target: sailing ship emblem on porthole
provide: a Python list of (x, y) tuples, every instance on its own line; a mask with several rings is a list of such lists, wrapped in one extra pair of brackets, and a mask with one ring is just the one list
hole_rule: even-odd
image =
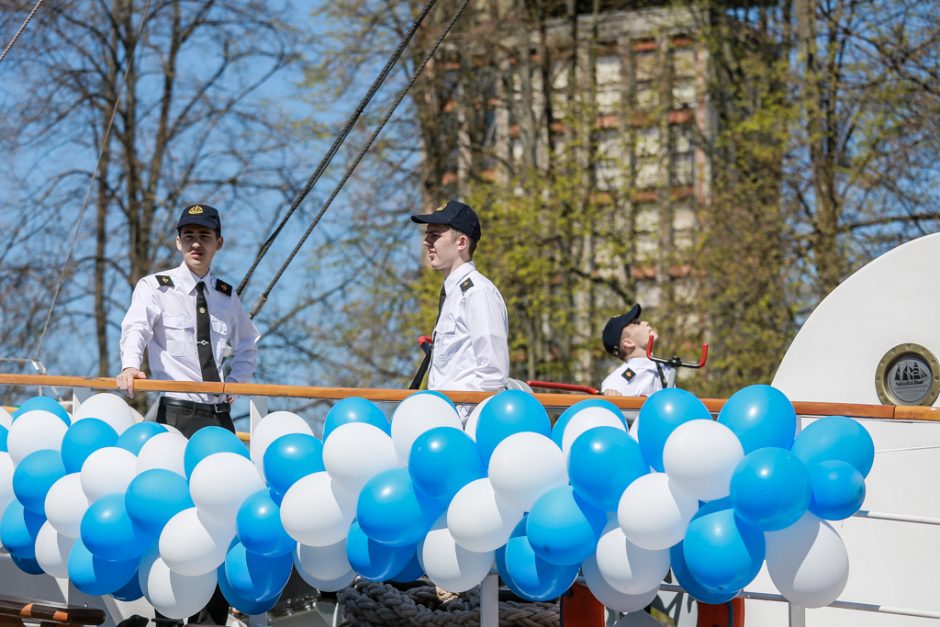
[(931, 406), (940, 394), (940, 363), (934, 355), (923, 346), (911, 342), (894, 347), (884, 355), (878, 365), (876, 375), (876, 388), (880, 401), (885, 404)]

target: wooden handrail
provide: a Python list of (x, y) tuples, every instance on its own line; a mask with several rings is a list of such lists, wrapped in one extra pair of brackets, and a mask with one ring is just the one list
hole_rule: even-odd
[(105, 614), (103, 610), (69, 605), (64, 606), (30, 602), (5, 598), (0, 598), (0, 616), (5, 616), (37, 620), (47, 623), (74, 625), (102, 625), (105, 621)]
[[(152, 391), (224, 394), (236, 396), (268, 396), (300, 398), (340, 399), (356, 395), (369, 400), (395, 402), (403, 400), (415, 391), (404, 389), (294, 386), (268, 384), (204, 383), (143, 379), (135, 381), (135, 390)], [(793, 401), (797, 414), (810, 416), (841, 415), (864, 418), (930, 421), (940, 421), (940, 408), (934, 407), (879, 405)], [(70, 387), (117, 391), (115, 378), (96, 378), (65, 376), (19, 374), (0, 374), (0, 385), (62, 387)], [(594, 394), (533, 394), (543, 405), (551, 407), (568, 407), (580, 401), (600, 398)], [(492, 392), (441, 391), (456, 403), (478, 403), (491, 396)], [(645, 401), (645, 397), (604, 396), (603, 398), (621, 409), (640, 409)], [(700, 399), (711, 412), (719, 412), (727, 399)]]

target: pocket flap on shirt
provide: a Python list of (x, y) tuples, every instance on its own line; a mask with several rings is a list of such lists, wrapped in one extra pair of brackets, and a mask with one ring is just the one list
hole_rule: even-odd
[(163, 323), (166, 328), (182, 329), (193, 328), (194, 325), (192, 321), (185, 316), (173, 315), (163, 315)]
[(211, 325), (212, 329), (221, 335), (228, 335), (228, 326), (226, 322), (215, 317), (211, 317)]
[(441, 318), (438, 322), (435, 329), (436, 333), (444, 335), (445, 334), (453, 334), (456, 330), (456, 320), (451, 316), (447, 316)]

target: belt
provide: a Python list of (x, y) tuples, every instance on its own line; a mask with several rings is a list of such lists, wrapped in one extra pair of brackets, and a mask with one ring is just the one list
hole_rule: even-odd
[(230, 404), (226, 402), (214, 404), (208, 403), (204, 403), (163, 396), (160, 399), (160, 405), (165, 406), (176, 407), (189, 410), (216, 414), (221, 413), (228, 413), (230, 410)]

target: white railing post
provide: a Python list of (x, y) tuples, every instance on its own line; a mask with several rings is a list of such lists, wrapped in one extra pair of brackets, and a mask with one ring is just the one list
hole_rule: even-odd
[(497, 574), (490, 574), (485, 578), (481, 584), (480, 599), (480, 623), (481, 627), (498, 627), (499, 623), (499, 578)]
[[(253, 433), (258, 423), (268, 412), (268, 397), (251, 397), (249, 400), (249, 407), (250, 433)], [(248, 627), (261, 627), (268, 624), (268, 615), (266, 613), (257, 615), (250, 615), (248, 618)], [(253, 441), (249, 439), (249, 451), (253, 445)]]
[(805, 608), (789, 603), (788, 602), (789, 627), (806, 627), (806, 619)]

